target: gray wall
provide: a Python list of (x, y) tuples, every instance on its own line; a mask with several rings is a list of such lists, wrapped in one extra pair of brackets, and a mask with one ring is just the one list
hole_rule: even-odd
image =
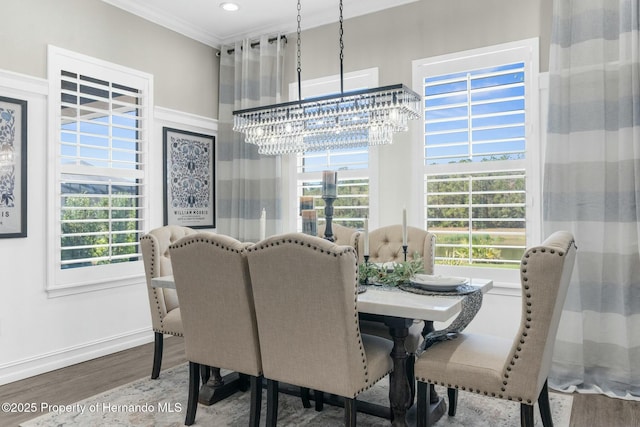
[[(347, 20), (344, 24), (344, 72), (375, 67), (379, 68), (379, 82), (381, 86), (399, 83), (412, 87), (412, 61), (424, 58), (514, 41), (538, 37), (540, 49), (540, 71), (547, 71), (551, 22), (552, 0), (422, 0), (406, 5)], [(400, 207), (405, 205), (410, 209), (408, 223), (419, 227), (424, 226), (411, 214), (418, 211), (415, 186), (416, 179), (411, 174), (412, 132), (396, 133), (392, 145), (378, 147), (378, 176), (381, 205), (378, 209), (379, 226), (400, 222)], [(331, 24), (302, 32), (302, 80), (339, 74), (339, 45), (338, 24)], [(286, 52), (286, 84), (296, 81), (296, 37), (294, 33), (289, 38)], [(302, 14), (302, 28), (304, 28), (304, 8)], [(283, 98), (288, 99), (286, 91)]]
[[(155, 105), (212, 118), (218, 117), (218, 82), (219, 64), (215, 49), (158, 26), (98, 0), (21, 0), (3, 2), (2, 12), (0, 69), (46, 78), (46, 46), (50, 44), (151, 73), (155, 78)], [(345, 21), (345, 72), (378, 66), (380, 70), (380, 84), (411, 83), (411, 60), (531, 37), (540, 37), (540, 71), (548, 70), (548, 53), (552, 0), (422, 0), (407, 5)], [(336, 24), (303, 31), (302, 64), (302, 79), (310, 79), (338, 73), (338, 32)], [(285, 82), (296, 81), (295, 35), (290, 35), (287, 49)], [(304, 8), (301, 22), (304, 29)]]
[(146, 225), (149, 229), (162, 225), (162, 126), (170, 126), (209, 134), (215, 131), (217, 112), (218, 62), (215, 49), (112, 7), (99, 0), (1, 0), (0, 49), (0, 95), (28, 100), (27, 237), (18, 239), (0, 239), (0, 289), (4, 290), (0, 303), (0, 384), (6, 383), (146, 343), (153, 340), (147, 292), (142, 267), (136, 284), (54, 298), (44, 290), (48, 275), (47, 246), (50, 184), (47, 173), (49, 167), (47, 123), (47, 44), (52, 45), (146, 72), (154, 76), (155, 96), (155, 114), (150, 137), (149, 151), (150, 221)]
[[(53, 45), (153, 74), (155, 79), (155, 105), (207, 118), (218, 118), (218, 62), (214, 49), (122, 11), (99, 0), (2, 0), (0, 34), (0, 70), (38, 78), (25, 83), (21, 77), (8, 78), (0, 72), (0, 94), (29, 100), (28, 136), (28, 238), (0, 240), (0, 266), (2, 270), (0, 311), (0, 384), (72, 364), (148, 342), (152, 339), (146, 288), (141, 274), (140, 284), (51, 299), (43, 289), (46, 276), (47, 196), (50, 190), (47, 174), (47, 99), (46, 92), (47, 44)], [(551, 0), (422, 0), (402, 7), (350, 20), (345, 23), (345, 72), (377, 66), (380, 71), (380, 84), (411, 83), (411, 60), (525, 38), (540, 37), (541, 71), (547, 70)], [(400, 222), (401, 205), (411, 206), (407, 161), (410, 157), (410, 137), (408, 133), (398, 136), (393, 146), (378, 148), (384, 167), (379, 166), (381, 203), (380, 225)], [(303, 79), (309, 79), (338, 73), (337, 26), (332, 25), (305, 31), (303, 37)], [(149, 228), (160, 225), (162, 200), (162, 169), (161, 126), (183, 126), (183, 122), (174, 122), (173, 112), (156, 115), (150, 154), (152, 220)], [(519, 306), (515, 301), (507, 306), (513, 313), (505, 323), (505, 303), (485, 299), (487, 310), (477, 318), (485, 325), (517, 325)], [(295, 39), (293, 35), (287, 47), (287, 82), (295, 81)], [(482, 319), (494, 315), (500, 318)]]
[(1, 50), (0, 59), (0, 69), (42, 78), (47, 78), (47, 43), (149, 73), (154, 75), (155, 93), (155, 105), (216, 119), (218, 115), (218, 82), (219, 62), (215, 55), (215, 49), (118, 9), (99, 0), (2, 0), (2, 22), (0, 29)]
[[(535, 37), (540, 37), (540, 71), (547, 71), (551, 20), (551, 0), (421, 0), (403, 6), (348, 20), (344, 22), (344, 64), (345, 72), (379, 66), (380, 74), (380, 85), (399, 83), (411, 84), (411, 61), (417, 59)], [(304, 31), (302, 35), (302, 80), (311, 79), (339, 73), (339, 59), (338, 24), (332, 24)], [(296, 36), (291, 34), (287, 48), (287, 82), (296, 81)], [(302, 28), (304, 29), (304, 4), (302, 14)]]

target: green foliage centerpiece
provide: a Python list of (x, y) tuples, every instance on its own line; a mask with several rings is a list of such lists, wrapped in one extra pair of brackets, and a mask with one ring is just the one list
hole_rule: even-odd
[(359, 265), (359, 278), (360, 284), (374, 284), (391, 286), (395, 286), (410, 282), (410, 278), (416, 274), (424, 272), (423, 258), (416, 252), (409, 261), (395, 262), (393, 268), (388, 268), (386, 264), (370, 263), (367, 261)]

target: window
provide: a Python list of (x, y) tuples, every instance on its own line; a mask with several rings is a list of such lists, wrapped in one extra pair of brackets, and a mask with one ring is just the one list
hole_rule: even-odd
[(517, 269), (528, 242), (538, 239), (540, 217), (533, 205), (533, 200), (539, 200), (539, 144), (533, 124), (538, 124), (537, 85), (537, 40), (529, 40), (414, 62), (414, 78), (424, 101), (422, 136), (419, 140), (424, 184), (424, 226), (437, 235), (436, 264), (472, 268)]
[[(366, 217), (375, 216), (371, 223), (375, 221), (376, 213), (370, 211), (369, 207), (375, 205), (376, 181), (372, 176), (373, 153), (367, 147), (340, 149), (300, 153), (296, 156), (295, 175), (296, 186), (292, 193), (292, 198), (297, 201), (303, 196), (313, 196), (319, 225), (325, 223), (324, 202), (321, 197), (322, 189), (322, 170), (338, 170), (337, 199), (334, 204), (334, 213), (333, 222), (350, 228), (362, 228)], [(303, 98), (308, 98), (338, 93), (340, 86), (339, 75), (326, 78), (302, 81)], [(345, 91), (349, 91), (378, 86), (378, 76), (377, 69), (369, 69), (361, 71), (344, 74), (344, 83)], [(299, 205), (296, 201), (292, 205), (291, 216), (297, 219), (297, 230), (302, 231), (302, 222), (297, 209)], [(297, 82), (290, 85), (291, 100), (298, 99)]]
[(121, 283), (141, 272), (141, 258), (138, 242), (144, 227), (146, 195), (145, 190), (145, 151), (149, 120), (151, 76), (53, 47), (49, 48), (50, 121), (50, 147), (54, 161), (50, 202), (53, 209), (49, 247), (52, 253), (51, 277), (47, 288), (51, 290), (82, 286), (107, 286)]

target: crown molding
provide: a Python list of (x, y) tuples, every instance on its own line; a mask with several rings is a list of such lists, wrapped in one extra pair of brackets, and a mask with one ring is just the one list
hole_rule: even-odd
[[(140, 17), (144, 19), (217, 49), (223, 46), (245, 39), (251, 39), (266, 34), (289, 34), (297, 31), (297, 21), (269, 23), (261, 26), (249, 25), (243, 30), (227, 34), (218, 34), (206, 28), (201, 27), (158, 9), (144, 6), (135, 1), (129, 0), (102, 0), (103, 2)], [(368, 0), (350, 3), (344, 10), (344, 20), (380, 11), (392, 7), (396, 7), (415, 2), (419, 0), (394, 0), (393, 6), (389, 6), (389, 0)], [(302, 11), (302, 24), (303, 30), (310, 29), (338, 22), (339, 15), (338, 8), (309, 12)]]
[(129, 0), (101, 0), (104, 2), (156, 24), (174, 31), (178, 33), (212, 47), (218, 49), (222, 43), (220, 38), (214, 34), (210, 32), (194, 26), (193, 24), (175, 17), (175, 16), (145, 7)]

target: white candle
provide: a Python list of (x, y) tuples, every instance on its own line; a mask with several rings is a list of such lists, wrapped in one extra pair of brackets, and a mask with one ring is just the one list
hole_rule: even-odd
[(364, 250), (363, 255), (368, 257), (369, 253), (369, 241), (368, 222), (368, 218), (364, 218)]
[(402, 232), (403, 246), (407, 246), (407, 229), (406, 212), (406, 208), (403, 208), (402, 221)]
[(265, 208), (263, 208), (261, 213), (260, 220), (260, 240), (264, 240), (266, 236), (266, 212)]

